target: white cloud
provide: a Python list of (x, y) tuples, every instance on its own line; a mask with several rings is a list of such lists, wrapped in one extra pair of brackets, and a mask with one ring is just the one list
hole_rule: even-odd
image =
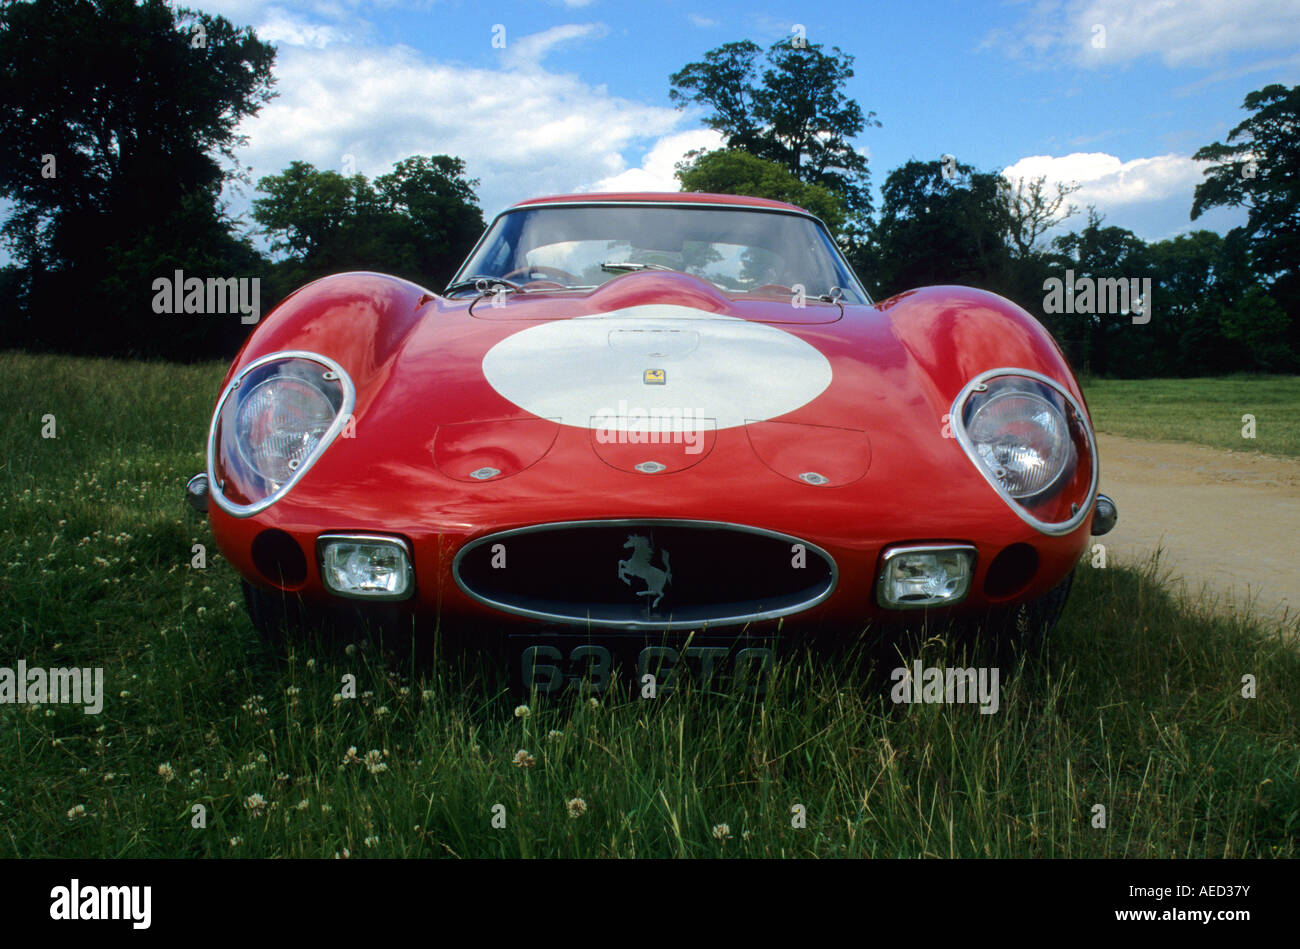
[(604, 178), (580, 190), (596, 192), (640, 191), (661, 192), (680, 191), (680, 184), (674, 176), (676, 164), (682, 160), (687, 152), (697, 149), (710, 150), (722, 146), (723, 136), (708, 128), (670, 134), (659, 139), (644, 156), (641, 165)]
[[(574, 76), (549, 72), (534, 58), (502, 58), (500, 68), (476, 68), (435, 61), (409, 47), (366, 47), (330, 45), (323, 48), (289, 47), (281, 50), (276, 66), (278, 96), (239, 129), (250, 139), (239, 155), (241, 165), (252, 165), (251, 180), (282, 171), (293, 159), (307, 160), (319, 168), (342, 169), (348, 155), (356, 172), (372, 177), (390, 171), (395, 161), (414, 154), (449, 154), (465, 159), (469, 175), (480, 179), (479, 194), (486, 215), (525, 197), (590, 188), (629, 171), (624, 154), (643, 142), (655, 141), (640, 168), (657, 181), (671, 181), (672, 162), (689, 148), (708, 141), (691, 133), (674, 136), (687, 117), (678, 110), (619, 98)], [(560, 36), (548, 29), (543, 39), (521, 38), (518, 43), (540, 55), (575, 32)], [(239, 214), (247, 204), (232, 195), (231, 212)]]
[(602, 23), (560, 25), (514, 40), (507, 32), (504, 53), (505, 62), (512, 68), (523, 69), (537, 68), (545, 57), (559, 46), (576, 40), (600, 38), (608, 34), (608, 29)]
[(1160, 201), (1175, 195), (1185, 196), (1189, 204), (1195, 185), (1201, 181), (1203, 164), (1194, 161), (1189, 157), (1171, 154), (1125, 162), (1111, 154), (1078, 152), (1059, 157), (1029, 156), (1004, 169), (1003, 175), (1012, 181), (1046, 176), (1048, 183), (1078, 183), (1081, 189), (1070, 199), (1081, 207), (1093, 203), (1103, 209), (1127, 204)]
[(1047, 0), (1035, 4), (1015, 28), (994, 30), (984, 39), (984, 48), (1001, 48), (1012, 55), (1034, 54), (1092, 67), (1112, 65), (1154, 55), (1170, 66), (1197, 64), (1236, 51), (1291, 48), (1300, 43), (1300, 5), (1291, 0), (1108, 0)]
[(719, 26), (719, 21), (715, 19), (696, 13), (690, 13), (687, 18), (694, 26), (702, 28), (709, 28)]
[[(1056, 157), (1040, 155), (1024, 157), (1003, 170), (1002, 174), (1013, 182), (1045, 176), (1049, 185), (1057, 183), (1080, 184), (1079, 190), (1068, 199), (1082, 211), (1092, 204), (1103, 217), (1106, 225), (1126, 228), (1148, 241), (1167, 239), (1179, 234), (1202, 228), (1223, 233), (1245, 223), (1245, 211), (1232, 208), (1213, 209), (1194, 222), (1189, 217), (1196, 185), (1202, 182), (1206, 163), (1197, 162), (1187, 156), (1172, 154), (1123, 161), (1114, 155), (1096, 152), (1078, 152)], [(1084, 225), (1082, 217), (1077, 215), (1049, 233), (1049, 238)]]
[(353, 38), (352, 33), (334, 26), (313, 23), (277, 8), (272, 8), (256, 24), (254, 30), (259, 39), (279, 45), (301, 46), (321, 48), (332, 43), (346, 42)]

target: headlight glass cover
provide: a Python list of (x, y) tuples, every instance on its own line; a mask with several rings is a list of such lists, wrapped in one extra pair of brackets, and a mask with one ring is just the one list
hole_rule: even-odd
[(304, 474), (343, 427), (355, 402), (355, 390), (343, 369), (327, 357), (305, 352), (274, 353), (249, 364), (229, 385), (218, 404), (209, 438), (208, 461), (211, 496), (221, 508), (236, 516), (250, 516), (283, 496)]
[(410, 595), (413, 588), (411, 563), (406, 543), (398, 538), (374, 536), (324, 535), (318, 541), (322, 580), (330, 590), (345, 597), (375, 599), (400, 599)]
[(1097, 487), (1096, 444), (1083, 407), (1060, 383), (1032, 370), (1009, 368), (986, 371), (969, 381), (954, 401), (950, 415), (953, 434), (969, 458), (1018, 516), (1044, 534), (1061, 535), (1076, 529), (1088, 515)]
[(1037, 393), (1004, 389), (979, 403), (968, 424), (968, 434), (982, 462), (1013, 498), (1022, 499), (1033, 497), (1056, 485), (1066, 469), (1074, 461), (1074, 450), (1063, 413), (1045, 397)]

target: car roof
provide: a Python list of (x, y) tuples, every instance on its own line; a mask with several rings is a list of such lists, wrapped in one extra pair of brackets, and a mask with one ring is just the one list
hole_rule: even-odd
[(532, 198), (516, 203), (512, 208), (555, 203), (600, 203), (604, 202), (690, 203), (776, 209), (809, 214), (805, 209), (789, 203), (765, 198), (728, 194), (689, 192), (603, 192), (556, 195)]

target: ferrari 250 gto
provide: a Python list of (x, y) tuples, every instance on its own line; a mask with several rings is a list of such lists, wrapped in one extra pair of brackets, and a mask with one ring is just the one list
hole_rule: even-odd
[(640, 644), (641, 662), (689, 659), (712, 676), (767, 661), (766, 647), (692, 646), (680, 656), (660, 637), (715, 631), (742, 643), (776, 628), (862, 630), (892, 618), (956, 618), (1011, 611), (1044, 627), (1058, 614), (1088, 536), (1111, 529), (1116, 506), (1099, 492), (1097, 446), (1081, 389), (1052, 335), (1023, 309), (992, 293), (956, 286), (928, 286), (873, 303), (821, 221), (798, 207), (764, 198), (687, 193), (574, 195), (527, 200), (499, 214), (441, 293), (380, 273), (344, 273), (316, 281), (287, 298), (257, 326), (232, 364), (217, 399), (208, 438), (206, 471), (188, 485), (190, 502), (207, 513), (221, 552), (242, 576), (253, 624), (272, 634), (297, 610), (343, 605), (428, 628), (504, 629), (519, 646), (526, 685), (551, 692), (583, 677), (608, 676), (610, 640)]

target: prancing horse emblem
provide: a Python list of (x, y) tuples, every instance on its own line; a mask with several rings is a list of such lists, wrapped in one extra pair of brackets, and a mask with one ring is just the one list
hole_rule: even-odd
[(627, 584), (631, 585), (630, 577), (639, 578), (648, 584), (646, 590), (637, 592), (637, 596), (653, 596), (652, 609), (656, 607), (664, 595), (664, 587), (672, 581), (668, 550), (660, 550), (663, 569), (653, 566), (651, 562), (654, 550), (647, 537), (639, 535), (629, 535), (623, 549), (633, 549), (633, 555), (628, 559), (618, 561), (618, 578)]

